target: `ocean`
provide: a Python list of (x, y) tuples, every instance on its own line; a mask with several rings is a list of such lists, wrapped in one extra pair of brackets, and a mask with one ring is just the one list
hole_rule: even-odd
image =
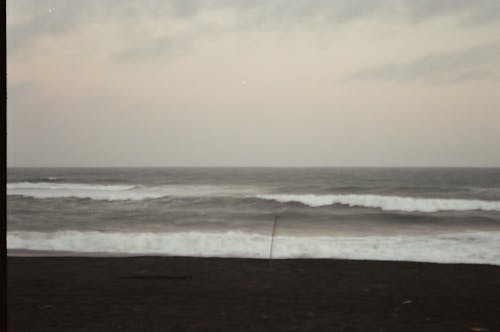
[(500, 169), (448, 168), (7, 168), (7, 244), (9, 256), (41, 252), (45, 255), (165, 255), (172, 256), (269, 258), (274, 219), (279, 216), (272, 248), (272, 258), (333, 258), (371, 260), (397, 260), (448, 263), (500, 264)]

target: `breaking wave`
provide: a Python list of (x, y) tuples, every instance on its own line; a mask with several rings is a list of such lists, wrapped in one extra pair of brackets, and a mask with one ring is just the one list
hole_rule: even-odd
[(7, 183), (7, 195), (17, 195), (26, 197), (41, 198), (63, 198), (67, 197), (114, 201), (117, 200), (135, 200), (156, 199), (164, 197), (176, 196), (185, 197), (207, 196), (247, 194), (252, 190), (249, 188), (229, 187), (206, 185), (181, 185), (159, 186), (153, 187), (129, 185), (108, 185), (69, 183), (28, 182), (20, 182), (16, 183)]
[[(336, 236), (279, 236), (275, 237), (273, 249), (273, 258), (327, 258), (414, 261), (448, 263), (471, 263), (500, 265), (500, 232), (480, 232), (476, 233), (442, 234), (410, 236), (360, 236), (356, 237)], [(265, 235), (232, 231), (220, 233), (187, 232), (173, 233), (113, 233), (90, 231), (86, 232), (72, 231), (40, 232), (22, 231), (7, 232), (7, 249), (47, 250), (52, 251), (68, 251), (82, 253), (119, 254), (138, 255), (146, 254), (176, 256), (268, 258), (270, 246), (270, 236)]]
[(292, 194), (272, 194), (270, 195), (256, 195), (259, 199), (276, 201), (282, 203), (297, 202), (312, 207), (326, 206), (336, 204), (346, 205), (351, 207), (355, 206), (360, 207), (377, 208), (388, 211), (423, 212), (452, 211), (483, 210), (486, 211), (500, 211), (500, 201), (469, 200), (465, 199), (424, 198), (375, 195), (349, 194), (337, 195), (325, 195), (303, 194), (298, 195)]
[(99, 184), (38, 182), (7, 183), (7, 194), (36, 198), (64, 198), (68, 197), (88, 199), (113, 201), (118, 200), (136, 200), (157, 199), (165, 197), (213, 197), (256, 198), (261, 200), (285, 203), (299, 203), (311, 207), (317, 207), (338, 204), (353, 207), (378, 208), (387, 211), (424, 212), (453, 211), (481, 210), (486, 211), (500, 211), (500, 201), (493, 201), (468, 199), (434, 198), (424, 198), (361, 194), (336, 194), (326, 195), (304, 194), (259, 194), (255, 188), (246, 186), (194, 185), (176, 185), (148, 186), (116, 184), (103, 185)]

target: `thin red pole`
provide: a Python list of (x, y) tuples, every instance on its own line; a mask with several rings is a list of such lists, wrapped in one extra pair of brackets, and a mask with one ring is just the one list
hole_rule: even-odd
[(270, 249), (269, 260), (269, 264), (271, 267), (272, 263), (272, 257), (273, 245), (275, 233), (277, 228), (277, 224), (280, 217), (278, 214), (277, 216), (275, 216), (273, 228), (271, 242)]

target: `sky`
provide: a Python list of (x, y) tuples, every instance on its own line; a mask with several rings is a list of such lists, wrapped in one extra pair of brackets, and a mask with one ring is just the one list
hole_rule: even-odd
[(8, 166), (295, 166), (417, 166), (500, 167), (500, 0), (407, 0), (143, 0), (7, 0), (7, 162)]

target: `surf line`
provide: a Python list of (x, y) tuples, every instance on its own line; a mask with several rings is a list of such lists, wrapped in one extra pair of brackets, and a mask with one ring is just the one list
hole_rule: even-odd
[(269, 259), (269, 265), (271, 268), (272, 264), (272, 255), (273, 249), (274, 237), (276, 232), (278, 221), (280, 218), (279, 214), (278, 216), (277, 214), (274, 219), (273, 229), (272, 232), (270, 248)]

